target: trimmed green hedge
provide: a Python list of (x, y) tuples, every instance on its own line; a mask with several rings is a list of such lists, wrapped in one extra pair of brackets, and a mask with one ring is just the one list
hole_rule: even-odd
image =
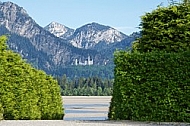
[[(6, 44), (6, 37), (2, 36), (0, 39), (0, 103), (3, 107), (3, 118), (6, 119), (59, 119), (63, 119), (63, 105), (61, 96), (60, 92), (60, 88), (57, 82), (52, 77), (45, 74), (45, 72), (32, 68), (31, 65), (27, 64), (26, 61), (22, 60), (21, 56), (7, 49)], [(1, 107), (0, 105), (0, 119), (2, 114)]]
[(153, 121), (186, 122), (190, 122), (190, 52), (174, 53), (155, 52), (138, 54), (140, 53), (128, 53), (124, 51), (119, 52), (115, 53), (115, 68), (114, 72), (115, 76), (115, 80), (113, 90), (113, 95), (108, 116), (110, 120), (111, 119), (131, 120), (148, 121)]
[(0, 104), (0, 120), (3, 120), (3, 107), (1, 103)]
[(141, 29), (141, 36), (133, 45), (133, 51), (144, 52), (149, 52), (157, 50), (158, 51), (174, 52), (185, 51), (190, 49), (190, 41), (189, 43), (190, 37), (190, 29), (189, 31), (190, 23), (190, 3), (186, 4), (182, 3), (173, 5), (170, 5), (166, 7), (159, 6), (154, 10), (151, 12), (149, 12), (142, 16), (140, 25)]

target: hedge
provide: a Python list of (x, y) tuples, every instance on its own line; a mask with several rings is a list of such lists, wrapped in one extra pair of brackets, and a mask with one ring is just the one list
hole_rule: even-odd
[(3, 107), (1, 103), (0, 106), (0, 120), (3, 120)]
[[(2, 107), (0, 105), (0, 118), (3, 113), (3, 119), (15, 120), (22, 119), (52, 119), (63, 119), (64, 112), (63, 111), (63, 105), (61, 96), (60, 92), (60, 88), (57, 82), (53, 78), (42, 71), (32, 68), (33, 67), (20, 57), (21, 56), (7, 49), (6, 44), (6, 37), (2, 36), (0, 39), (0, 104)], [(1, 108), (3, 108), (3, 111), (1, 111)]]
[(115, 78), (113, 90), (113, 95), (110, 106), (108, 115), (109, 119), (132, 120), (145, 121), (184, 122), (190, 122), (190, 52), (172, 53), (159, 52), (143, 53), (129, 53), (124, 51), (120, 51), (115, 53), (115, 57), (114, 61), (115, 63), (115, 67), (114, 72)]

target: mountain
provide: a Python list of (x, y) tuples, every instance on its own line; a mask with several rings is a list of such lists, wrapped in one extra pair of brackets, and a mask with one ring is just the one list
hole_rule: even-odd
[(113, 59), (113, 55), (116, 50), (131, 50), (132, 45), (132, 41), (133, 42), (138, 38), (140, 37), (140, 33), (139, 32), (135, 32), (133, 33), (129, 36), (126, 36), (128, 37), (119, 42), (108, 44), (110, 45), (104, 46), (98, 47), (98, 46), (96, 47), (98, 51), (98, 48), (104, 48), (100, 50), (99, 49), (100, 54), (104, 57), (107, 57), (107, 59)]
[[(77, 76), (76, 66), (85, 65), (90, 65), (95, 67), (93, 69), (97, 71), (98, 66), (113, 65), (113, 53), (117, 48), (124, 49), (132, 44), (130, 43), (136, 39), (132, 36), (128, 36), (108, 26), (101, 25), (97, 23), (90, 23), (83, 26), (74, 30), (58, 23), (53, 22), (44, 28), (38, 25), (27, 13), (23, 8), (11, 2), (0, 2), (0, 35), (7, 34), (9, 38), (8, 43), (9, 48), (14, 51), (19, 53), (25, 59), (35, 67), (44, 71), (49, 74), (56, 75), (59, 73), (59, 75), (63, 75), (65, 73), (70, 73), (73, 77)], [(100, 74), (102, 77), (103, 73), (107, 76), (108, 73), (101, 67)], [(88, 72), (92, 73), (91, 69), (88, 69)], [(85, 75), (82, 72), (81, 75)], [(110, 67), (107, 68), (110, 70)], [(72, 71), (73, 73), (69, 72)]]
[[(7, 30), (4, 26), (0, 26), (0, 35), (4, 35), (8, 34), (9, 35), (8, 37), (8, 41), (7, 43), (10, 49), (17, 53), (19, 53), (25, 60), (26, 58), (28, 62), (33, 64), (36, 68), (46, 69), (48, 68), (43, 65), (46, 64), (47, 61), (49, 64), (53, 64), (49, 59), (47, 55), (47, 54), (42, 51), (36, 49), (31, 43), (29, 39), (18, 35), (13, 33), (9, 33), (11, 32)], [(41, 63), (36, 63), (39, 62)], [(39, 59), (41, 60), (38, 60)]]
[[(110, 57), (113, 58), (113, 54), (116, 49), (126, 50), (126, 47), (131, 47), (132, 42), (135, 41), (136, 38), (140, 37), (139, 33), (137, 32), (135, 32), (129, 36), (126, 35), (109, 26), (102, 25), (94, 22), (82, 26), (74, 31), (72, 35), (67, 38), (64, 38), (74, 46), (81, 48), (89, 48), (95, 50), (99, 52), (106, 57)], [(54, 23), (51, 23), (47, 26), (44, 28), (47, 30), (58, 37), (60, 37), (56, 34), (57, 32), (58, 31), (64, 31), (62, 30), (54, 30), (55, 29), (62, 29), (66, 28), (64, 27), (69, 28), (61, 24), (53, 22)], [(51, 29), (46, 27), (51, 27), (53, 29), (52, 31)], [(62, 33), (63, 36), (64, 34), (64, 32), (60, 32)]]
[[(59, 37), (59, 33), (62, 33), (60, 34), (65, 36), (64, 37), (60, 36), (60, 38), (64, 38), (65, 39), (74, 46), (78, 48), (92, 49), (96, 49), (96, 46), (100, 46), (100, 48), (102, 44), (107, 45), (108, 45), (111, 43), (119, 42), (126, 38), (128, 36), (124, 34), (109, 26), (105, 26), (94, 22), (82, 26), (74, 31), (73, 29), (72, 32), (69, 32), (69, 37), (67, 34), (67, 33), (61, 31), (65, 31), (65, 26), (60, 24), (56, 23), (51, 24), (45, 27), (45, 29), (52, 33), (58, 37)], [(67, 28), (66, 26), (66, 30), (68, 31)], [(66, 38), (67, 35), (68, 37)], [(52, 28), (49, 28), (50, 27)]]
[(74, 33), (74, 29), (69, 28), (59, 23), (55, 22), (51, 22), (50, 24), (43, 28), (46, 30), (58, 37), (63, 39), (67, 39), (69, 37)]
[[(29, 61), (32, 59), (27, 59), (26, 55), (30, 55), (33, 54), (35, 58), (36, 56), (35, 64), (37, 61), (37, 64), (41, 63), (41, 69), (45, 70), (46, 72), (57, 67), (62, 66), (68, 65), (72, 64), (75, 60), (77, 58), (85, 59), (89, 55), (94, 59), (100, 59), (93, 62), (96, 63), (100, 63), (101, 62), (101, 57), (98, 53), (97, 51), (79, 49), (73, 46), (67, 42), (55, 36), (48, 31), (47, 31), (36, 23), (27, 13), (23, 8), (11, 2), (2, 2), (4, 3), (0, 3), (0, 26), (7, 30), (6, 34), (14, 35), (12, 34), (19, 36), (13, 40), (12, 43), (8, 43), (11, 49), (12, 49), (17, 52), (20, 52), (17, 50), (19, 47), (19, 42), (17, 38), (23, 38), (27, 40), (27, 43), (31, 44), (30, 45), (30, 47), (23, 46), (22, 48), (30, 48), (30, 51), (25, 50), (22, 50), (22, 54), (25, 54), (23, 58), (25, 58)], [(14, 43), (14, 48), (10, 45)], [(47, 59), (43, 60), (45, 55), (46, 58)], [(44, 55), (42, 55), (41, 56), (42, 52)]]

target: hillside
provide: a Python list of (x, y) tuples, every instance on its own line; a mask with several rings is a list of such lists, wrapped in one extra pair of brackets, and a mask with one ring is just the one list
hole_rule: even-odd
[[(26, 10), (19, 6), (11, 2), (4, 2), (0, 4), (0, 14), (1, 12), (0, 21), (0, 35), (7, 34), (9, 37), (8, 44), (10, 49), (21, 54), (21, 56), (34, 66), (39, 69), (44, 70), (46, 73), (54, 75), (61, 75), (65, 73), (65, 69), (72, 67), (72, 65), (97, 65), (95, 66), (104, 65), (113, 65), (113, 53), (117, 48), (122, 49), (126, 49), (126, 47), (130, 47), (132, 42), (135, 40), (135, 37), (128, 36), (116, 30), (109, 26), (105, 26), (97, 23), (90, 23), (80, 27), (74, 30), (63, 25), (55, 22), (50, 23), (47, 27), (44, 28), (40, 26), (28, 15)], [(86, 59), (90, 56), (90, 61)], [(111, 73), (103, 73), (106, 74), (113, 74)]]

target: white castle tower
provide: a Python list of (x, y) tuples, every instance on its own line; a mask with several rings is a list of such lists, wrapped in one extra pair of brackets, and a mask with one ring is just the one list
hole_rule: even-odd
[(90, 56), (88, 56), (87, 65), (93, 65), (93, 59), (90, 58)]
[(92, 57), (88, 56), (88, 58), (83, 62), (80, 61), (82, 60), (75, 59), (75, 60), (74, 64), (77, 65), (93, 65), (93, 59), (90, 58)]

